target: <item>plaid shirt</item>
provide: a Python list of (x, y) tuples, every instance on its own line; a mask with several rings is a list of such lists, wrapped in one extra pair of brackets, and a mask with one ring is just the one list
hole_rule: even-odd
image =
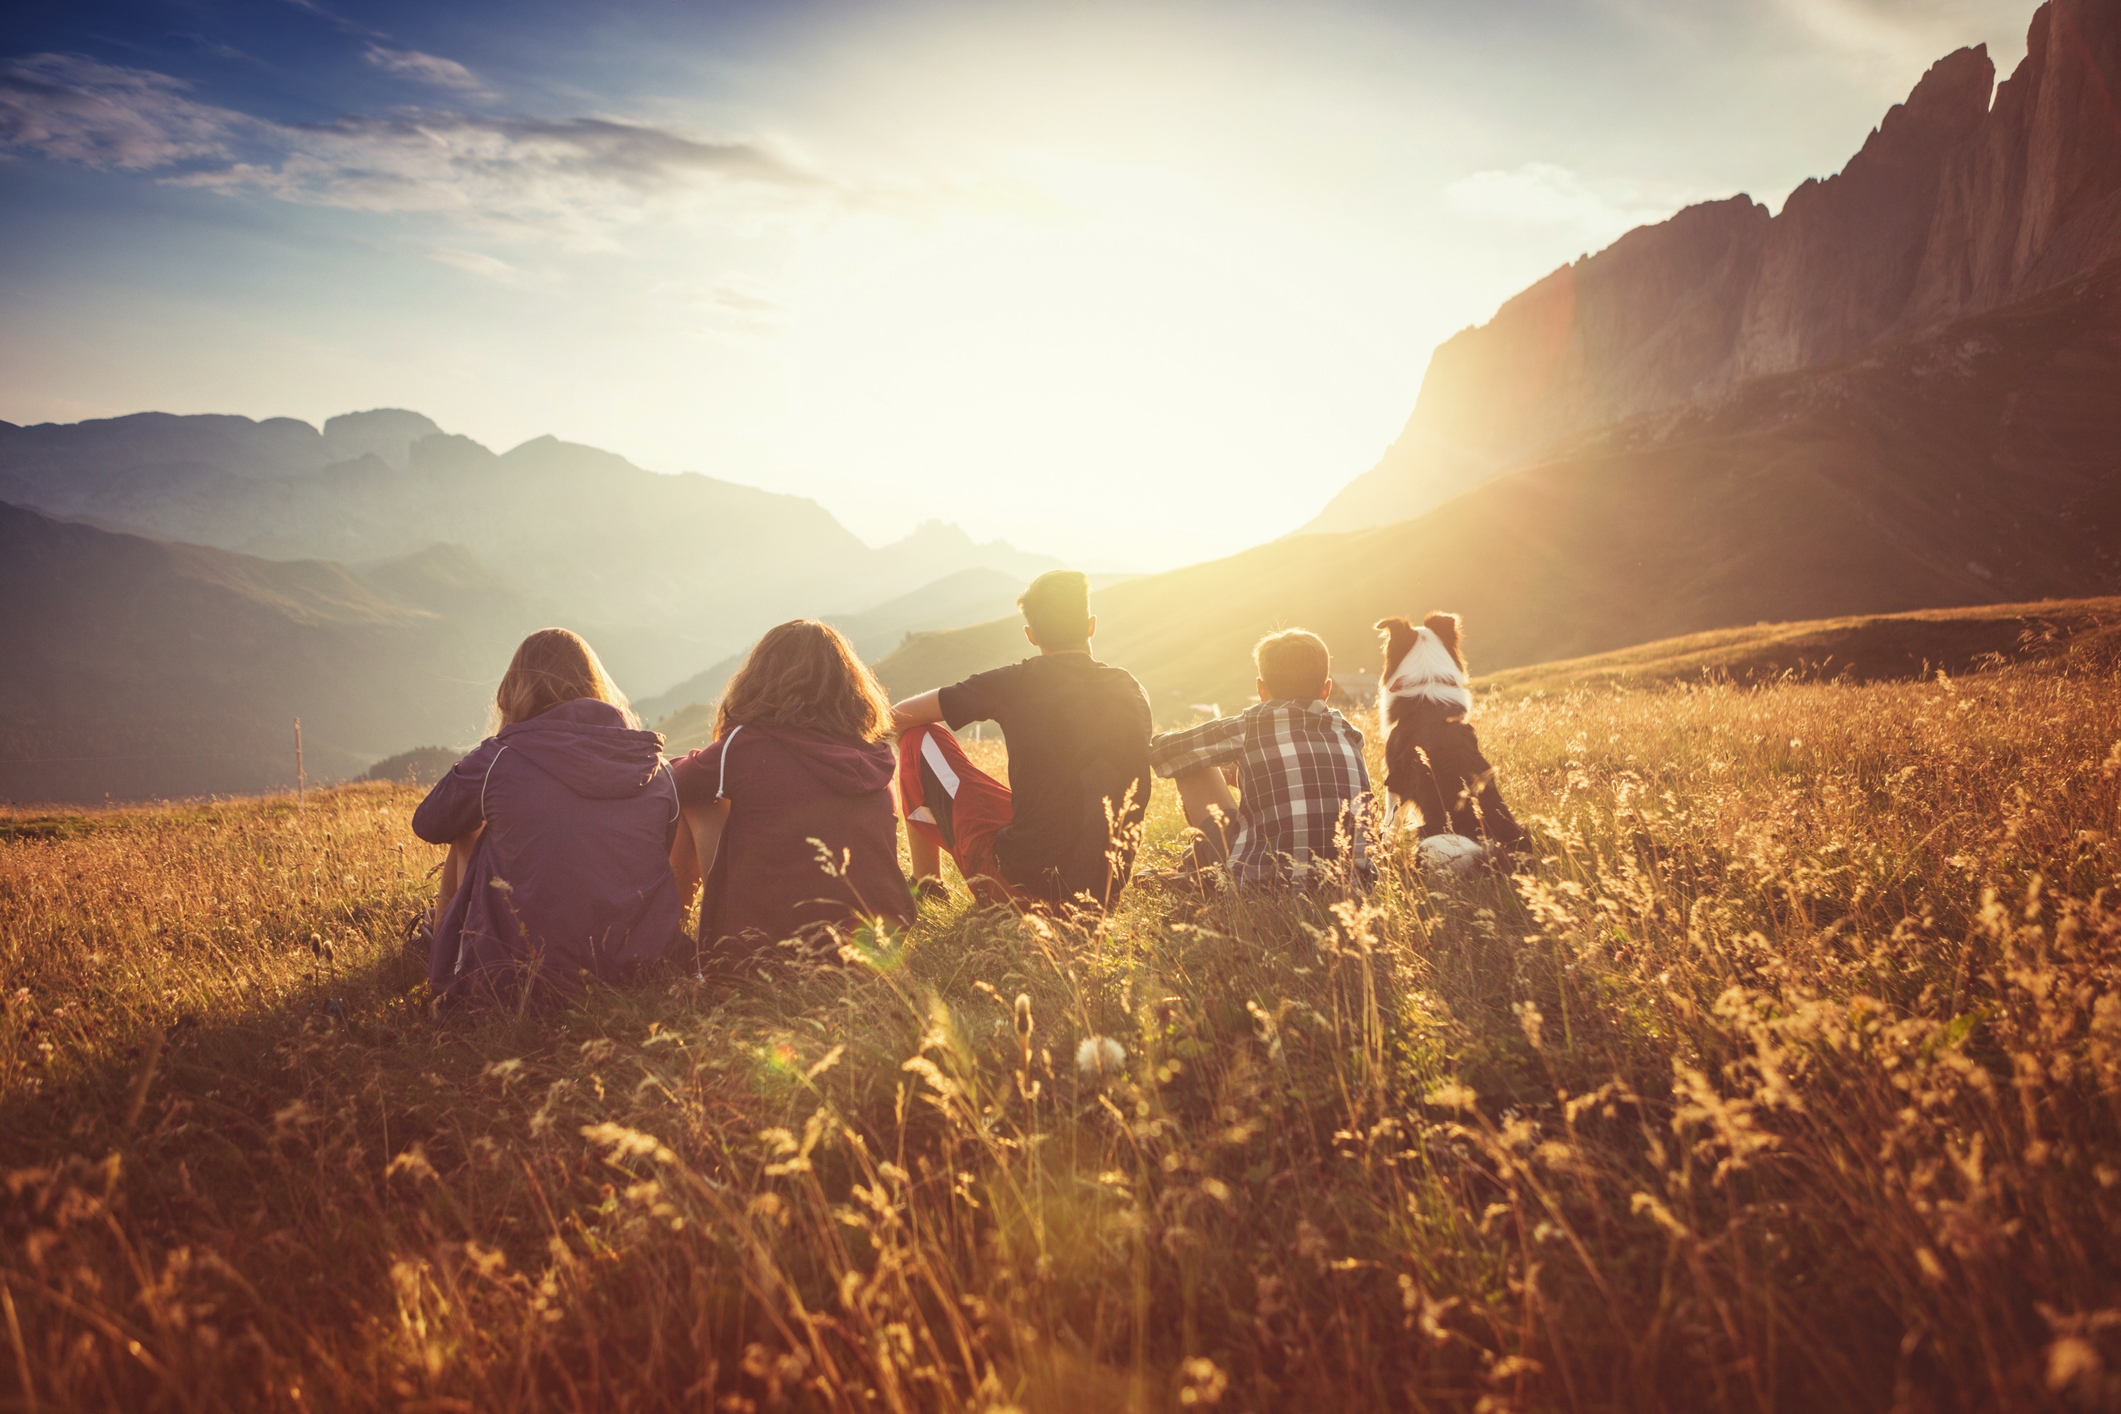
[(1158, 736), (1151, 741), (1151, 767), (1166, 778), (1201, 767), (1237, 763), (1240, 803), (1228, 867), (1234, 881), (1251, 882), (1309, 872), (1314, 861), (1337, 860), (1342, 836), (1350, 842), (1354, 874), (1366, 881), (1374, 876), (1366, 850), (1365, 823), (1371, 788), (1363, 753), (1363, 734), (1322, 701), (1273, 700), (1255, 705), (1241, 714)]

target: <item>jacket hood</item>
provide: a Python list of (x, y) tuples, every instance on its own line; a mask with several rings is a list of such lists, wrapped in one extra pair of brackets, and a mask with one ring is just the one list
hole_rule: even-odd
[[(853, 742), (813, 730), (756, 725), (740, 729), (745, 735), (756, 732), (781, 744), (818, 783), (840, 795), (864, 794), (887, 788), (895, 772), (896, 757), (889, 743)], [(725, 743), (724, 750), (743, 751), (741, 737), (733, 748)]]
[(585, 799), (619, 799), (634, 796), (647, 786), (661, 768), (663, 738), (655, 732), (628, 727), (624, 714), (611, 704), (587, 697), (562, 704), (532, 719), (501, 729), (498, 740)]

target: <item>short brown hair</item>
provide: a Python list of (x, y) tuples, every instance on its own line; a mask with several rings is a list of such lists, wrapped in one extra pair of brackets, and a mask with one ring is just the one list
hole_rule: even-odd
[(880, 685), (845, 637), (829, 624), (800, 618), (771, 628), (758, 642), (725, 687), (718, 704), (714, 732), (718, 739), (737, 726), (752, 725), (804, 728), (847, 740), (871, 742), (884, 738), (891, 724), (890, 704)]
[(1056, 570), (1038, 576), (1018, 599), (1018, 606), (1039, 645), (1045, 648), (1063, 649), (1086, 645), (1089, 638), (1089, 588), (1087, 576), (1078, 571)]
[(638, 725), (626, 698), (607, 673), (593, 649), (578, 634), (563, 628), (546, 628), (533, 633), (520, 643), (497, 688), (494, 706), (494, 730), (524, 722), (569, 701), (587, 698), (603, 701), (620, 709), (630, 725)]
[(1258, 674), (1271, 700), (1318, 700), (1323, 694), (1330, 667), (1329, 651), (1323, 641), (1312, 633), (1298, 629), (1269, 634), (1255, 645), (1254, 654)]

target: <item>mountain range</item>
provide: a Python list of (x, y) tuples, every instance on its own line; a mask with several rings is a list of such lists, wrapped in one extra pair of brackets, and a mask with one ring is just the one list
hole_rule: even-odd
[(440, 548), (383, 566), (370, 578), (324, 560), (282, 561), (116, 533), (0, 504), (0, 654), (10, 666), (0, 678), (0, 798), (19, 800), (129, 798), (288, 789), (295, 784), (294, 718), (302, 719), (305, 769), (313, 782), (343, 778), (410, 742), (465, 740), (476, 730), (514, 641), (493, 629), (493, 602), (460, 552)]
[(482, 564), (491, 590), (513, 589), (523, 600), (521, 617), (568, 623), (590, 636), (616, 677), (635, 693), (656, 693), (745, 644), (771, 622), (829, 605), (864, 610), (961, 570), (981, 567), (1024, 580), (1059, 563), (997, 542), (977, 544), (955, 527), (931, 521), (897, 544), (872, 550), (813, 501), (696, 475), (652, 474), (611, 453), (542, 436), (500, 455), (413, 412), (385, 409), (331, 418), (321, 429), (290, 419), (144, 414), (76, 424), (0, 425), (0, 500), (112, 530), (284, 560), (318, 559), (363, 566), (453, 544)]
[(292, 718), (302, 717), (309, 777), (338, 780), (407, 747), (477, 740), (494, 683), (524, 633), (555, 622), (582, 630), (626, 689), (643, 697), (731, 657), (770, 623), (837, 604), (870, 651), (881, 654), (910, 630), (974, 622), (1006, 610), (1024, 581), (1058, 563), (933, 521), (882, 550), (868, 547), (815, 503), (697, 475), (655, 475), (601, 450), (540, 438), (499, 455), (410, 411), (380, 410), (332, 418), (320, 429), (295, 420), (144, 414), (71, 425), (0, 426), (0, 637), (12, 665), (0, 693), (0, 799), (91, 799), (249, 791), (293, 785)]
[[(1303, 531), (1224, 560), (1099, 587), (1099, 655), (1135, 670), (1165, 725), (1251, 696), (1250, 645), (1263, 631), (1300, 624), (1324, 635), (1344, 678), (1374, 667), (1376, 618), (1442, 607), (1465, 613), (1473, 665), (1482, 673), (1734, 626), (2121, 593), (2121, 108), (2121, 0), (2049, 0), (2033, 20), (2026, 59), (2002, 86), (1979, 48), (1937, 63), (1837, 175), (1801, 185), (1774, 215), (1744, 195), (1687, 209), (1549, 275), (1437, 349), (1403, 436)], [(677, 745), (696, 744), (741, 649), (777, 618), (826, 613), (851, 634), (896, 697), (1022, 656), (1014, 593), (1052, 562), (933, 523), (897, 545), (871, 550), (813, 502), (698, 476), (657, 476), (608, 453), (542, 437), (499, 455), (408, 411), (374, 410), (324, 423), (157, 415), (0, 430), (0, 687), (0, 797), (75, 799), (262, 789), (291, 780), (290, 717), (302, 716), (312, 776), (347, 775), (391, 753), (473, 739), (506, 656), (524, 630), (554, 621), (580, 628)]]
[[(2121, 586), (2121, 124), (2107, 95), (2121, 94), (2121, 4), (2051, 0), (2033, 20), (2028, 57), (1987, 106), (1991, 70), (1981, 50), (1963, 50), (1936, 64), (1838, 176), (1800, 186), (1774, 218), (1744, 196), (1692, 208), (1549, 276), (1437, 350), (1406, 433), (1378, 467), (1345, 488), (1309, 531), (1222, 561), (1129, 582), (1099, 597), (1099, 653), (1142, 677), (1162, 720), (1251, 698), (1250, 643), (1271, 628), (1301, 625), (1322, 633), (1342, 668), (1374, 669), (1376, 618), (1443, 607), (1465, 613), (1476, 668), (1485, 672), (1737, 624), (2113, 593)], [(913, 693), (1022, 655), (1014, 622), (917, 637), (877, 666), (893, 693)]]

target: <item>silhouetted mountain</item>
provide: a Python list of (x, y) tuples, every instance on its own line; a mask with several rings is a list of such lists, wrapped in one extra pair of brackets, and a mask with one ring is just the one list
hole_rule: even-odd
[(296, 421), (149, 414), (70, 425), (0, 426), (0, 499), (114, 529), (283, 559), (314, 558), (359, 562), (403, 558), (439, 542), (457, 545), (589, 636), (623, 684), (650, 692), (741, 646), (775, 620), (841, 605), (864, 609), (961, 569), (984, 567), (1026, 580), (1057, 562), (995, 542), (976, 544), (956, 528), (932, 522), (898, 545), (871, 550), (814, 502), (699, 476), (651, 474), (612, 454), (542, 436), (499, 455), (410, 411), (380, 410), (332, 418), (321, 431)]
[[(1640, 415), (1581, 436), (1549, 457), (1498, 476), (1411, 522), (1360, 532), (1294, 536), (1225, 560), (1128, 582), (1098, 596), (1098, 654), (1143, 678), (1161, 721), (1185, 715), (1186, 703), (1250, 700), (1250, 644), (1272, 627), (1303, 626), (1323, 634), (1341, 666), (1375, 667), (1375, 619), (1442, 607), (1466, 614), (1470, 657), (1483, 673), (1732, 625), (2115, 593), (2121, 584), (2121, 259), (2030, 300), (1917, 335), (1900, 336), (1820, 367), (1745, 381), (1680, 409)], [(918, 635), (877, 667), (893, 695), (911, 694), (1024, 655), (1017, 624), (1007, 618), (960, 632)]]
[(1838, 175), (1800, 184), (1775, 217), (1744, 195), (1687, 209), (1555, 272), (1505, 303), (1489, 323), (1457, 334), (1437, 349), (1405, 431), (1376, 467), (1343, 489), (1305, 530), (1345, 530), (1409, 519), (1577, 432), (1695, 400), (1743, 379), (1815, 366), (1892, 337), (2026, 299), (2121, 255), (2121, 4), (2114, 0), (2050, 0), (2032, 20), (2026, 58), (1999, 88), (1984, 48), (1963, 49), (1937, 62)]
[(202, 546), (165, 543), (57, 521), (32, 511), (0, 505), (0, 691), (0, 799), (89, 800), (289, 788), (294, 784), (293, 718), (302, 718), (306, 767), (313, 782), (344, 778), (408, 742), (478, 739), (490, 696), (517, 638), (494, 624), (528, 620), (529, 609), (508, 610), (503, 589), (481, 588), (478, 613), (445, 616), (407, 601), (333, 563), (276, 562)]

